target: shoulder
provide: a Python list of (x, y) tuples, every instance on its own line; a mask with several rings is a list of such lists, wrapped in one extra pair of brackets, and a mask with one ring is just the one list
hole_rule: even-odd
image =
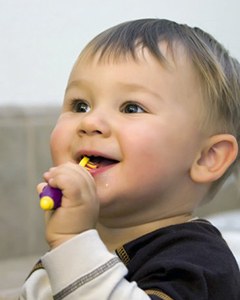
[[(197, 292), (200, 295), (209, 294), (208, 286), (212, 286), (212, 289), (218, 289), (219, 296), (225, 289), (231, 289), (233, 294), (235, 289), (239, 296), (240, 284), (240, 275), (238, 267), (234, 258), (229, 248), (217, 228), (207, 221), (199, 219), (187, 223), (169, 226), (155, 231), (127, 244), (116, 251), (120, 257), (126, 264), (129, 270), (128, 279), (140, 282), (142, 289), (151, 289), (153, 284), (157, 289), (165, 291), (173, 298), (177, 298), (178, 293), (177, 289), (183, 291), (189, 299), (197, 299)], [(196, 286), (194, 295), (190, 295), (194, 286)], [(219, 299), (215, 297), (210, 299)]]
[(227, 253), (230, 251), (219, 230), (206, 220), (201, 219), (197, 219), (190, 222), (174, 225), (159, 229), (143, 236), (125, 245), (117, 250), (117, 253), (124, 262), (129, 262), (145, 255), (147, 256), (152, 255), (149, 257), (171, 256), (178, 253), (181, 251), (189, 257), (189, 253), (193, 250), (199, 252), (203, 248), (205, 253), (208, 251), (213, 251), (213, 244), (217, 248), (223, 248)]

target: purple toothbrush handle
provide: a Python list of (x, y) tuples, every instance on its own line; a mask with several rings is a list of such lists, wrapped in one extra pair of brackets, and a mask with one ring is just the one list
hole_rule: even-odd
[(60, 189), (51, 187), (52, 186), (46, 185), (43, 189), (43, 190), (40, 194), (40, 202), (42, 199), (49, 198), (49, 202), (50, 201), (52, 200), (54, 204), (52, 209), (55, 209), (61, 206), (62, 193)]

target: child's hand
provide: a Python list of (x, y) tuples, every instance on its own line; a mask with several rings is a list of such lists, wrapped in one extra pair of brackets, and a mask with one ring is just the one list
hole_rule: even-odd
[[(51, 248), (55, 247), (66, 241), (76, 235), (82, 232), (95, 227), (98, 218), (99, 208), (99, 204), (97, 199), (94, 179), (92, 177), (84, 168), (72, 163), (68, 163), (52, 168), (44, 174), (44, 178), (50, 186), (59, 188), (63, 193), (61, 207), (54, 211), (46, 212), (46, 238)], [(44, 184), (38, 184), (38, 192), (41, 193)]]

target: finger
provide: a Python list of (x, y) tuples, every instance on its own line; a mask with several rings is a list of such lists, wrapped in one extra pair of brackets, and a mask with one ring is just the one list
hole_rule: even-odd
[(43, 189), (47, 184), (48, 183), (39, 183), (36, 188), (39, 195), (41, 193)]

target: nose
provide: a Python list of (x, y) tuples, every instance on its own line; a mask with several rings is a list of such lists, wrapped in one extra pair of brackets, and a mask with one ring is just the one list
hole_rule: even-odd
[(110, 121), (104, 113), (100, 111), (91, 111), (93, 112), (89, 112), (85, 113), (87, 114), (81, 115), (78, 127), (78, 133), (80, 136), (84, 136), (88, 135), (89, 136), (93, 136), (98, 135), (103, 137), (107, 137), (111, 134), (111, 130)]

